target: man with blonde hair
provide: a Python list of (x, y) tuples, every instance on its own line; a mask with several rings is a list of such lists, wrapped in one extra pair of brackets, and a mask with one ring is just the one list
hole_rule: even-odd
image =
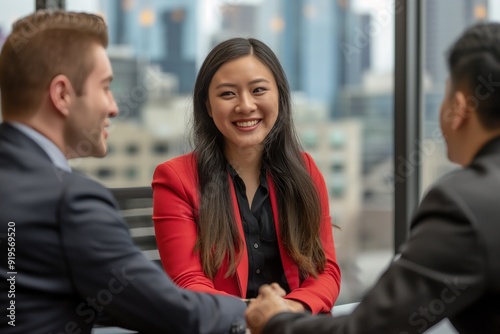
[(108, 189), (71, 170), (66, 159), (86, 156), (101, 157), (106, 154), (107, 127), (119, 111), (111, 92), (112, 69), (105, 50), (108, 42), (107, 29), (103, 19), (93, 14), (61, 12), (36, 12), (16, 22), (0, 53), (0, 86), (3, 122), (0, 126), (0, 275), (4, 287), (0, 294), (1, 315), (0, 328), (1, 333), (89, 333), (97, 317), (103, 313), (112, 319), (114, 325), (149, 333), (240, 333), (246, 331), (243, 316), (245, 304), (236, 298), (189, 292), (179, 288), (134, 246), (126, 224), (118, 213), (115, 201)]

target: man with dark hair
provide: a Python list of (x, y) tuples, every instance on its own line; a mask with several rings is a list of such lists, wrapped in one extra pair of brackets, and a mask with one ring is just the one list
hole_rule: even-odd
[(105, 50), (107, 43), (107, 28), (102, 18), (92, 14), (61, 12), (38, 12), (16, 22), (0, 53), (0, 84), (3, 122), (0, 126), (0, 277), (2, 284), (0, 294), (0, 333), (90, 333), (96, 318), (102, 313), (112, 319), (114, 325), (137, 330), (143, 333), (245, 333), (244, 315), (245, 303), (236, 298), (189, 292), (178, 288), (161, 269), (150, 261), (134, 246), (125, 222), (118, 213), (115, 201), (108, 189), (71, 170), (66, 159), (86, 156), (103, 157), (106, 153), (107, 127), (119, 111), (109, 88), (112, 77), (112, 68)]
[(440, 179), (424, 198), (412, 221), (410, 239), (401, 247), (401, 256), (393, 263), (350, 315), (338, 317), (310, 317), (304, 314), (290, 313), (275, 287), (263, 286), (257, 299), (250, 304), (245, 316), (253, 334), (285, 333), (290, 334), (309, 333), (421, 333), (447, 317), (460, 333), (500, 333), (500, 247), (500, 203), (499, 199), (500, 187), (500, 24), (478, 24), (468, 29), (451, 48), (448, 58), (449, 78), (440, 113), (440, 124), (447, 146), (449, 159), (464, 167)]

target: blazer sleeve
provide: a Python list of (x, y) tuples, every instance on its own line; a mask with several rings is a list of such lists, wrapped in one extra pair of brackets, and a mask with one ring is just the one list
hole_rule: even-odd
[(299, 287), (287, 295), (286, 298), (297, 300), (307, 304), (313, 314), (330, 312), (339, 294), (341, 277), (340, 269), (336, 261), (336, 256), (333, 237), (331, 216), (330, 215), (328, 193), (324, 179), (318, 168), (309, 154), (304, 153), (306, 165), (317, 188), (321, 204), (321, 208), (322, 212), (321, 217), (320, 236), (326, 258), (326, 264), (324, 272), (319, 274), (317, 278), (309, 277), (304, 280)]
[(481, 297), (486, 287), (486, 264), (484, 245), (472, 226), (473, 217), (468, 217), (466, 207), (456, 195), (441, 189), (434, 189), (424, 199), (413, 222), (411, 236), (404, 246), (400, 257), (392, 263), (376, 284), (366, 295), (351, 315), (339, 317), (307, 317), (303, 315), (281, 314), (273, 317), (265, 327), (263, 334), (278, 333), (296, 334), (319, 333), (357, 334), (366, 333), (422, 333), (443, 319), (456, 316)]
[(134, 246), (127, 227), (117, 211), (115, 202), (108, 190), (90, 180), (79, 177), (73, 179), (66, 187), (59, 209), (61, 234), (64, 255), (74, 288), (82, 298), (82, 302), (74, 312), (89, 322), (94, 321), (96, 314), (94, 310), (108, 314), (119, 326), (149, 333), (228, 333), (235, 324), (240, 328), (245, 326), (241, 320), (246, 304), (235, 298), (197, 293), (180, 289), (155, 265), (150, 261)]
[(213, 282), (203, 271), (199, 255), (194, 249), (197, 237), (196, 213), (198, 200), (195, 179), (195, 175), (179, 175), (178, 171), (167, 162), (160, 165), (156, 168), (153, 178), (153, 218), (157, 243), (163, 267), (175, 283), (181, 287), (195, 291), (224, 294), (228, 293), (214, 289)]

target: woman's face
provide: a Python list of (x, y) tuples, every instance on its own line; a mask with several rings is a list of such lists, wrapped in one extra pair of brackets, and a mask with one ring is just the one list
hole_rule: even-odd
[(228, 62), (221, 66), (211, 80), (208, 91), (207, 109), (216, 126), (225, 138), (226, 152), (231, 155), (246, 153), (250, 149), (254, 149), (261, 153), (264, 140), (271, 130), (276, 122), (279, 110), (279, 95), (277, 85), (272, 72), (260, 61), (254, 55), (248, 55)]

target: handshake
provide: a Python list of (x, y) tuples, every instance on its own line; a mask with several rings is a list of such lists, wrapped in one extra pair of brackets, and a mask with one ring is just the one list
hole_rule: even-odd
[(248, 303), (248, 307), (245, 313), (246, 320), (248, 328), (250, 329), (252, 334), (260, 334), (263, 328), (274, 315), (283, 312), (303, 312), (307, 310), (306, 306), (300, 302), (283, 298), (286, 293), (277, 283), (273, 283), (270, 285), (264, 285), (260, 287), (258, 296), (254, 299), (244, 300)]

